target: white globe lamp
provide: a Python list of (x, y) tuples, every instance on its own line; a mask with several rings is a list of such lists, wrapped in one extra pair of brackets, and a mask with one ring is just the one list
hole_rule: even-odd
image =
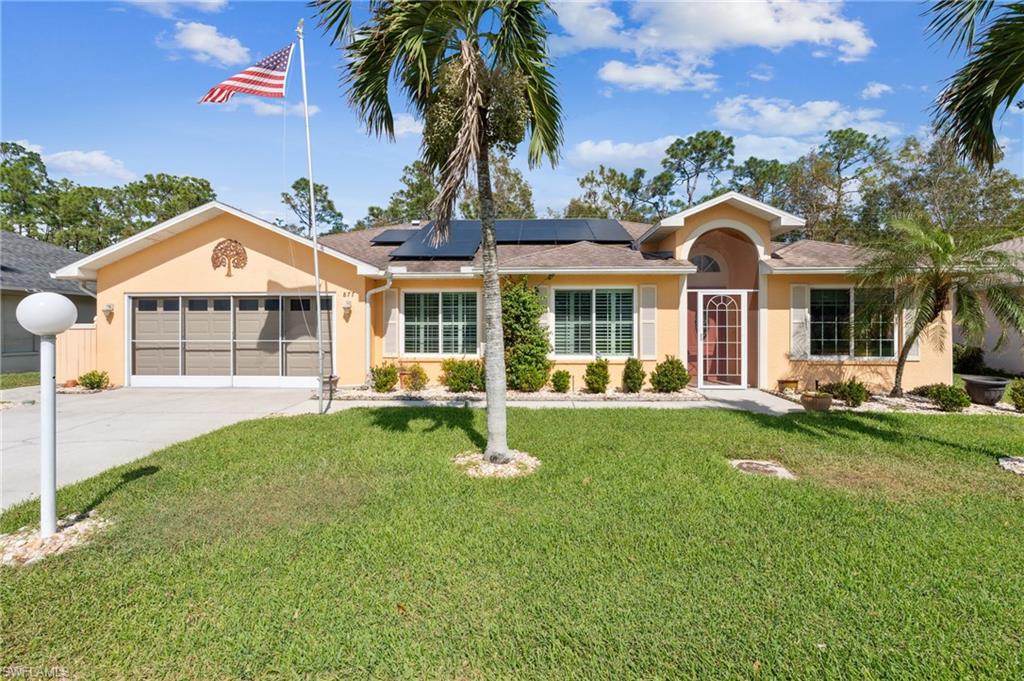
[(74, 303), (62, 295), (50, 292), (40, 292), (29, 295), (18, 304), (16, 315), (18, 323), (29, 332), (40, 337), (40, 537), (48, 537), (56, 532), (56, 433), (55, 336), (71, 327), (77, 319), (77, 309)]

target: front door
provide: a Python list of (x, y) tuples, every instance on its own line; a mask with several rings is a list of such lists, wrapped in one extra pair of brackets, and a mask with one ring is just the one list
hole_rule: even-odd
[(698, 296), (698, 388), (743, 388), (747, 386), (746, 325), (747, 291), (718, 290), (714, 291), (699, 291)]

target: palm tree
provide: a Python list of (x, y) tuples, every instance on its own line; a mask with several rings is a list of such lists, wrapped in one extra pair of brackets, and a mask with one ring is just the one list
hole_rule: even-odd
[[(1009, 328), (1024, 331), (1024, 262), (1020, 257), (991, 247), (1015, 235), (991, 230), (961, 228), (949, 231), (922, 218), (910, 217), (895, 220), (889, 226), (889, 238), (875, 244), (870, 261), (859, 270), (859, 285), (866, 288), (894, 291), (896, 308), (911, 311), (906, 335), (901, 346), (891, 396), (902, 396), (902, 377), (909, 352), (926, 328), (936, 321), (951, 302), (955, 302), (954, 319), (969, 340), (976, 343), (984, 336), (985, 326), (984, 301), (1002, 326), (1001, 345)], [(880, 311), (868, 309), (863, 318), (871, 319)]]
[[(999, 111), (1010, 106), (1024, 85), (1024, 2), (998, 3), (993, 0), (938, 0), (928, 10), (932, 17), (929, 27), (930, 34), (944, 40), (952, 40), (952, 51), (966, 51), (969, 60), (952, 77), (935, 104), (937, 124), (941, 133), (952, 135), (961, 153), (979, 167), (991, 167), (1002, 156), (992, 121)], [(1024, 108), (1024, 100), (1018, 100), (1016, 106)]]
[(454, 206), (471, 166), (475, 165), (481, 223), (488, 440), (484, 458), (497, 463), (507, 462), (506, 382), (500, 286), (497, 261), (494, 202), (489, 171), (489, 154), (494, 148), (509, 152), (529, 134), (528, 161), (534, 167), (546, 158), (556, 163), (562, 139), (562, 115), (546, 51), (547, 29), (543, 20), (549, 4), (536, 0), (468, 0), (446, 1), (416, 0), (377, 0), (370, 3), (370, 19), (350, 35), (352, 0), (314, 0), (323, 27), (335, 45), (344, 45), (348, 59), (344, 67), (350, 101), (370, 131), (394, 139), (394, 122), (388, 89), (395, 83), (425, 122), (423, 157), (439, 173), (441, 188), (432, 208), (435, 243), (447, 240)]

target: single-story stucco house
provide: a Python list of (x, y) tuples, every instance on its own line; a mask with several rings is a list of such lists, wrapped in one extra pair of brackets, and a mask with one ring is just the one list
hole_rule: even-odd
[[(984, 358), (986, 366), (1012, 374), (1024, 375), (1024, 337), (1015, 329), (1004, 329), (987, 304), (984, 306), (986, 321), (986, 331), (981, 346), (985, 353)], [(1018, 237), (998, 244), (992, 248), (1017, 256), (1024, 262), (1024, 237)], [(954, 340), (958, 343), (969, 343), (958, 326), (954, 331)], [(1005, 330), (1005, 335), (1002, 344), (996, 347)]]
[(78, 313), (77, 324), (92, 324), (96, 309), (95, 299), (88, 290), (84, 291), (74, 282), (53, 279), (50, 274), (59, 268), (79, 260), (82, 254), (61, 247), (4, 230), (0, 232), (0, 373), (35, 371), (39, 369), (39, 339), (22, 328), (16, 319), (16, 309), (19, 302), (29, 294), (41, 291), (55, 292), (66, 296), (75, 303)]
[[(499, 265), (503, 276), (527, 277), (548, 304), (543, 322), (550, 331), (554, 366), (569, 370), (579, 387), (586, 364), (598, 356), (610, 359), (613, 384), (617, 386), (626, 357), (640, 357), (648, 371), (667, 356), (685, 357), (697, 387), (775, 387), (780, 379), (798, 379), (803, 387), (854, 376), (879, 389), (890, 385), (903, 329), (899, 310), (861, 335), (851, 325), (862, 293), (853, 287), (853, 271), (862, 256), (851, 246), (806, 240), (783, 244), (778, 237), (803, 226), (803, 219), (737, 193), (728, 193), (651, 225), (600, 219), (498, 221)], [(311, 242), (227, 205), (213, 201), (57, 270), (60, 280), (95, 282), (98, 297), (95, 366), (110, 373), (112, 382), (136, 386), (315, 386), (316, 364)], [(370, 367), (383, 362), (418, 363), (437, 381), (443, 357), (476, 357), (482, 352), (481, 277), (478, 223), (456, 220), (448, 243), (431, 247), (429, 224), (407, 224), (325, 236), (319, 241), (327, 360), (340, 385), (364, 384)], [(906, 370), (905, 386), (952, 381), (949, 311), (913, 351)]]

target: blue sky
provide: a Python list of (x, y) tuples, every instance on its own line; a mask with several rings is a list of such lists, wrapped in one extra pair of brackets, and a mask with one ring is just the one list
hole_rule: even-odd
[[(933, 45), (925, 35), (921, 4), (914, 2), (831, 3), (750, 1), (739, 3), (558, 3), (550, 20), (555, 71), (565, 114), (565, 145), (559, 166), (528, 170), (538, 210), (562, 207), (577, 191), (576, 178), (600, 162), (625, 170), (656, 166), (671, 138), (715, 127), (735, 137), (738, 160), (753, 155), (792, 160), (818, 142), (826, 129), (850, 126), (898, 139), (927, 129), (930, 103), (957, 63), (942, 45)], [(304, 2), (2, 2), (2, 138), (27, 142), (42, 152), (52, 174), (85, 183), (111, 185), (155, 171), (208, 177), (222, 200), (269, 219), (286, 215), (278, 195), (306, 171), (297, 60), (293, 60), (286, 109), (276, 100), (237, 97), (232, 107), (195, 103), (212, 85), (292, 41), (298, 18), (314, 23)], [(394, 144), (365, 135), (338, 86), (339, 55), (315, 29), (307, 31), (307, 57), (316, 181), (325, 183), (350, 223), (364, 215), (368, 204), (383, 204), (397, 187), (402, 167), (418, 157), (419, 125), (410, 115), (400, 117), (402, 133)], [(1008, 151), (1003, 166), (1024, 173), (1024, 116), (1013, 112), (1002, 118), (1001, 135)], [(406, 104), (398, 99), (394, 110), (404, 113)]]

